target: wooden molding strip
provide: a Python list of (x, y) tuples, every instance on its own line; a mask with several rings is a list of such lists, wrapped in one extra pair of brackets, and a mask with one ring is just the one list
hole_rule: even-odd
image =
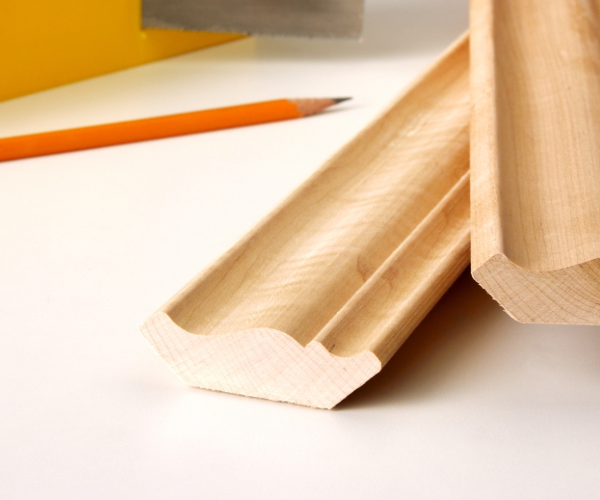
[(181, 379), (192, 386), (329, 409), (377, 373), (468, 264), (470, 247), (468, 162), (469, 136), (468, 41), (466, 35), (447, 51), (436, 64), (387, 111), (332, 158), (277, 209), (213, 265), (199, 275), (141, 326), (141, 332)]
[(471, 0), (471, 91), (473, 106), (471, 126), (472, 204), (472, 276), (518, 321), (530, 323), (600, 324), (600, 131), (600, 43), (599, 2), (591, 0), (548, 1), (544, 0)]

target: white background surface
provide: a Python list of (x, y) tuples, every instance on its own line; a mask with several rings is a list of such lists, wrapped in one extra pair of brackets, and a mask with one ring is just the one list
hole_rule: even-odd
[(380, 375), (330, 412), (188, 388), (178, 381), (135, 328), (193, 276), (240, 237), (384, 107), (468, 25), (467, 0), (368, 0), (364, 42), (249, 39), (0, 104), (0, 136), (11, 135), (283, 97), (354, 96), (354, 100), (316, 118), (0, 164), (0, 499), (84, 499), (469, 499), (599, 498), (600, 489), (600, 330), (590, 327), (525, 326), (512, 321), (465, 273)]

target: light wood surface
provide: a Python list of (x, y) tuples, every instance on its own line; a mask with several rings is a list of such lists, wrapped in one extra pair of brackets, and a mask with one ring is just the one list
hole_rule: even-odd
[(312, 115), (349, 98), (314, 98), (312, 99), (283, 99), (212, 109), (113, 123), (4, 138), (0, 138), (0, 161), (4, 161), (137, 142), (184, 135), (290, 119)]
[(468, 46), (466, 35), (445, 53), (438, 62), (389, 109), (330, 160), (275, 211), (214, 264), (199, 275), (140, 327), (142, 332), (175, 373), (189, 385), (329, 409), (380, 371), (416, 326), (466, 266), (469, 259), (469, 194), (468, 181), (469, 131)]
[(589, 0), (548, 1), (540, 0), (472, 0), (471, 76), (473, 105), (471, 137), (473, 243), (472, 248), (473, 277), (516, 319), (523, 322), (544, 323), (600, 324), (600, 140), (600, 31), (598, 2)]

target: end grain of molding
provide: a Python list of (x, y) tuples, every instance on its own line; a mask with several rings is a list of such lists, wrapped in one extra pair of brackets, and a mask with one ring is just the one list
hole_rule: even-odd
[(518, 322), (533, 323), (600, 324), (600, 11), (598, 2), (589, 0), (548, 1), (544, 0), (473, 0), (471, 6), (471, 89), (473, 104), (471, 135), (472, 199), (472, 275)]
[(193, 386), (320, 408), (331, 408), (379, 372), (469, 262), (470, 243), (469, 200), (469, 119), (468, 40), (465, 35), (440, 58), (437, 63), (383, 114), (338, 153), (232, 249), (192, 281), (140, 327), (142, 333), (168, 365), (185, 382)]

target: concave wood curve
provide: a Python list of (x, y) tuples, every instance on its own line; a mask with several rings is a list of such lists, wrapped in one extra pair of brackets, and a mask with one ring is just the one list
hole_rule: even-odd
[[(340, 151), (269, 216), (220, 259), (192, 281), (141, 327), (145, 336), (176, 373), (192, 385), (270, 399), (329, 408), (378, 372), (469, 262), (469, 130), (468, 41), (464, 36), (415, 84), (392, 107)], [(274, 352), (291, 353), (286, 369), (305, 376), (294, 379), (294, 391), (269, 360), (278, 358)], [(272, 354), (248, 358), (248, 345), (264, 345), (258, 351)], [(313, 371), (332, 374), (327, 383), (313, 379)], [(226, 366), (216, 378), (206, 366)], [(330, 391), (345, 388), (333, 398)], [(213, 345), (228, 346), (215, 351)], [(260, 371), (265, 378), (255, 378)]]
[(285, 333), (265, 327), (220, 335), (193, 335), (180, 328), (165, 313), (156, 313), (142, 329), (143, 336), (161, 352), (168, 366), (187, 384), (208, 389), (277, 401), (293, 403), (319, 408), (330, 409), (380, 371), (382, 364), (374, 354), (367, 351), (348, 358), (333, 355), (318, 342), (312, 342), (303, 347)]
[(506, 0), (472, 0), (471, 86), (473, 101), (471, 139), (473, 241), (472, 246), (472, 275), (514, 318), (522, 322), (600, 324), (600, 230), (600, 3), (595, 0), (576, 0), (561, 2)]

